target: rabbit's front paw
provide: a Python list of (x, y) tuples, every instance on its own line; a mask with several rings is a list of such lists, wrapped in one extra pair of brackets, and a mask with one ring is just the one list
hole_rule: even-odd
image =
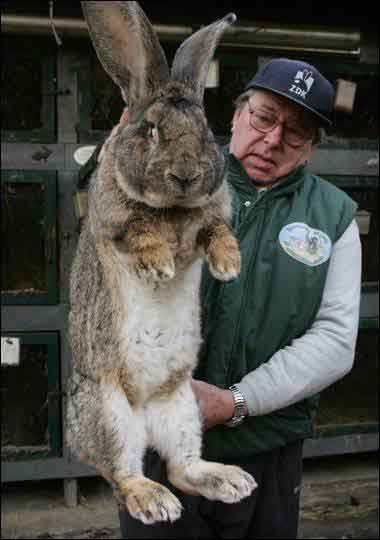
[(145, 524), (152, 524), (158, 522), (166, 521), (173, 522), (179, 518), (182, 510), (182, 506), (179, 500), (164, 486), (147, 478), (142, 477), (128, 480), (121, 488), (126, 500), (126, 505), (131, 515)]
[(175, 274), (175, 265), (173, 256), (169, 248), (163, 244), (157, 247), (144, 250), (135, 256), (133, 262), (133, 269), (140, 278), (152, 279), (154, 281), (166, 281), (172, 279)]
[(228, 281), (236, 278), (240, 274), (241, 259), (237, 240), (231, 235), (226, 235), (215, 238), (211, 242), (206, 253), (210, 271), (215, 278), (222, 281)]

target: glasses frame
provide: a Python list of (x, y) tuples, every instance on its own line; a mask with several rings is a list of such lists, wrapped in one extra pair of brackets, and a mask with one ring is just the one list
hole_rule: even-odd
[[(275, 129), (279, 125), (283, 124), (283, 131), (282, 140), (288, 145), (293, 148), (301, 148), (306, 144), (313, 141), (315, 135), (311, 134), (309, 138), (305, 138), (302, 142), (299, 143), (289, 142), (286, 137), (287, 132), (286, 129), (286, 123), (283, 123), (277, 119), (273, 126), (265, 130), (257, 128), (252, 122), (252, 116), (256, 111), (252, 106), (249, 99), (247, 99), (247, 103), (249, 115), (249, 124), (251, 128), (261, 133), (265, 134), (269, 133)], [(309, 129), (312, 131), (312, 128)]]

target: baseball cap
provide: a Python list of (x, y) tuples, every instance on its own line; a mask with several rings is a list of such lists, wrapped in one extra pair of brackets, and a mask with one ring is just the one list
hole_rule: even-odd
[(332, 115), (334, 103), (334, 89), (332, 84), (313, 66), (305, 62), (283, 58), (278, 58), (270, 61), (266, 64), (259, 68), (256, 74), (244, 89), (259, 88), (268, 90), (285, 97), (301, 106), (317, 116), (321, 124), (326, 125), (332, 125)]

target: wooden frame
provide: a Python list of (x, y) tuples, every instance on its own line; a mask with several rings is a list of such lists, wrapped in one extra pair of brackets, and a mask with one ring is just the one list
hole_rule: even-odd
[[(55, 142), (56, 136), (56, 125), (55, 102), (57, 93), (56, 86), (56, 70), (54, 48), (48, 46), (50, 40), (33, 37), (33, 47), (27, 46), (24, 50), (25, 58), (41, 59), (42, 73), (42, 86), (41, 90), (42, 106), (41, 113), (42, 127), (30, 130), (1, 130), (2, 141), (13, 142), (25, 141), (43, 143)], [(5, 38), (5, 45), (11, 39), (7, 36)], [(29, 36), (21, 38), (30, 40)], [(16, 37), (15, 43), (21, 39)]]
[[(30, 333), (9, 332), (1, 334), (3, 336), (19, 338), (21, 345), (46, 345), (47, 351), (47, 389), (48, 420), (47, 427), (49, 444), (43, 449), (37, 448), (37, 451), (30, 447), (17, 447), (17, 458), (11, 461), (22, 461), (26, 459), (37, 459), (55, 457), (59, 456), (62, 450), (61, 400), (59, 358), (59, 340), (58, 333), (49, 332)], [(17, 369), (17, 367), (13, 367), (9, 369)]]
[(55, 172), (49, 171), (13, 170), (3, 170), (1, 179), (2, 184), (13, 183), (40, 184), (43, 186), (44, 198), (44, 208), (45, 256), (45, 269), (47, 285), (47, 291), (42, 293), (34, 294), (25, 294), (1, 293), (2, 303), (6, 305), (22, 304), (33, 304), (48, 305), (57, 303), (58, 299), (57, 264), (57, 197), (56, 176)]

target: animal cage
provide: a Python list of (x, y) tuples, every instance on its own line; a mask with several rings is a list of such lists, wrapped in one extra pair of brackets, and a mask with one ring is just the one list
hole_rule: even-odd
[[(67, 335), (67, 319), (69, 307), (69, 272), (78, 237), (78, 225), (72, 202), (82, 165), (75, 157), (78, 150), (95, 145), (104, 139), (120, 116), (123, 107), (119, 92), (100, 66), (87, 37), (66, 37), (62, 47), (57, 48), (50, 35), (33, 36), (33, 47), (30, 47), (30, 36), (21, 33), (4, 35), (2, 73), (3, 95), (1, 104), (2, 120), (2, 354), (2, 401), (3, 411), (2, 442), (2, 482), (56, 477), (66, 479), (96, 474), (93, 470), (73, 460), (64, 443), (65, 387), (70, 365), (70, 351)], [(310, 165), (313, 171), (347, 191), (358, 202), (363, 256), (363, 275), (360, 326), (354, 369), (334, 386), (322, 393), (314, 438), (305, 442), (305, 456), (313, 456), (378, 450), (378, 262), (379, 258), (378, 173), (378, 65), (371, 60), (343, 59), (300, 51), (286, 54), (315, 64), (328, 78), (349, 80), (357, 84), (353, 115), (338, 114), (335, 128), (327, 133), (326, 139)], [(225, 46), (218, 49), (219, 85), (205, 90), (205, 107), (212, 128), (221, 143), (228, 140), (233, 107), (232, 103), (270, 49)], [(162, 43), (170, 59), (173, 55), (176, 45), (169, 41)]]

